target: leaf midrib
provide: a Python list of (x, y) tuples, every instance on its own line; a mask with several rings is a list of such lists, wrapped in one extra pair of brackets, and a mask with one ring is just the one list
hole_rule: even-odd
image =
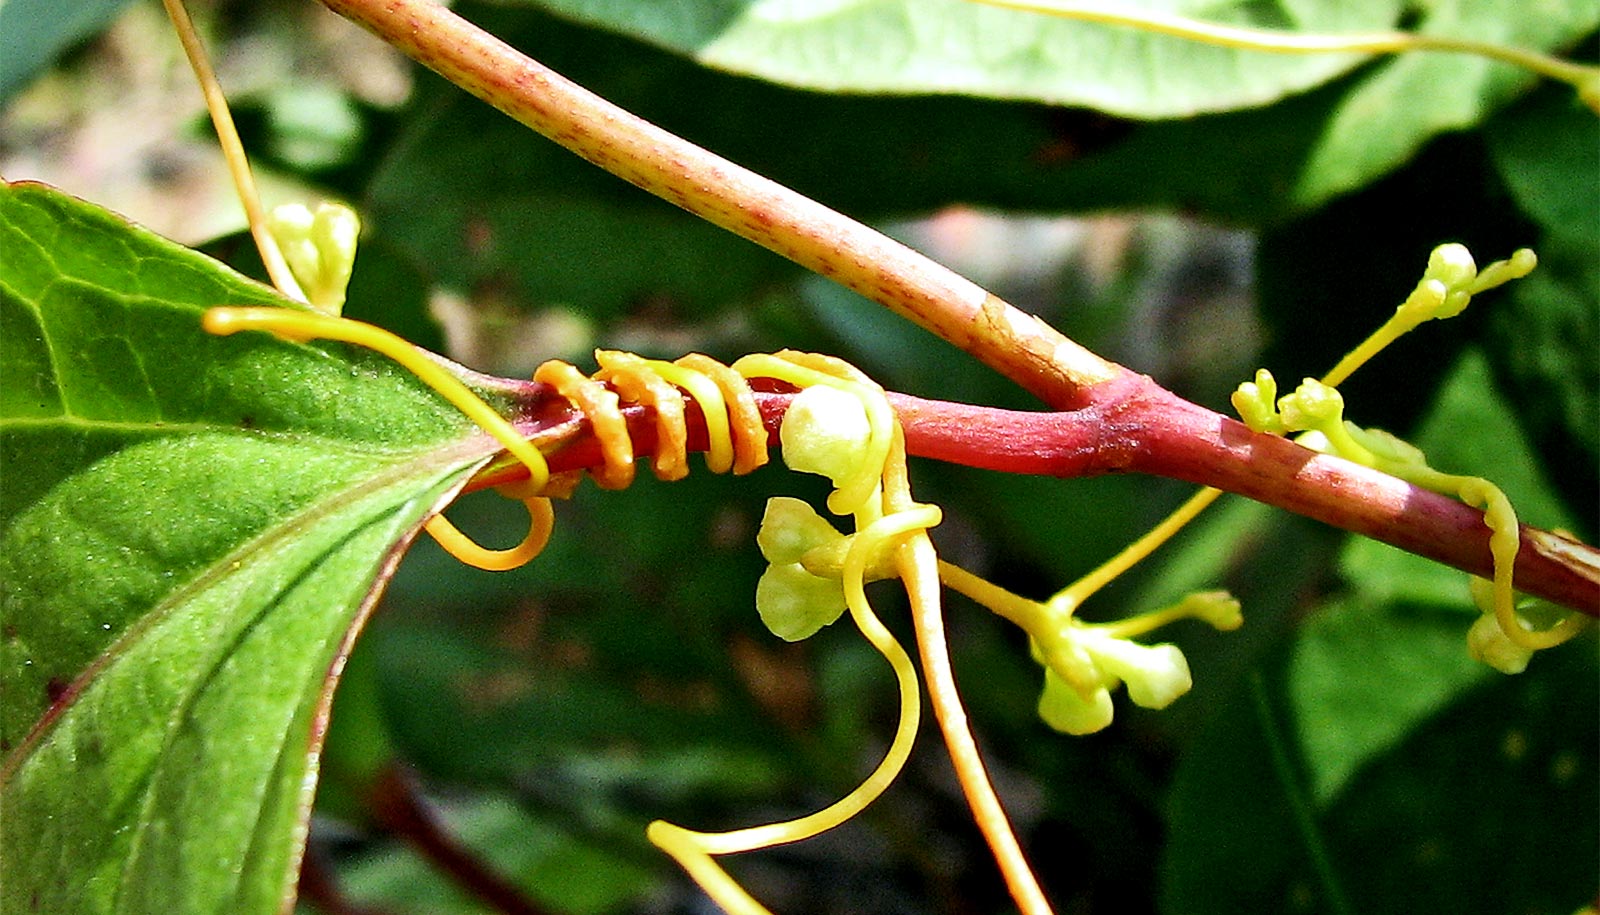
[[(54, 725), (88, 689), (98, 675), (154, 627), (194, 597), (206, 591), (251, 556), (284, 543), (346, 503), (374, 493), (410, 477), (420, 476), (419, 464), (440, 464), (439, 476), (473, 469), (473, 463), (484, 464), (498, 452), (499, 444), (487, 436), (476, 436), (446, 448), (422, 451), (409, 461), (398, 461), (352, 485), (325, 494), (308, 507), (264, 529), (219, 558), (170, 593), (132, 623), (70, 682), (60, 699), (52, 704), (0, 765), (0, 786), (4, 785), (32, 753)], [(441, 507), (456, 496), (471, 475), (464, 474), (459, 484), (441, 502)]]

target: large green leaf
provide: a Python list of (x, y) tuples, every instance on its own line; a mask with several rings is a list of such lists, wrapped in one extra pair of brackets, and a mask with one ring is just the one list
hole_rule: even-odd
[[(708, 66), (811, 89), (865, 93), (962, 94), (1083, 106), (1135, 117), (1174, 117), (1265, 103), (1316, 84), (1350, 68), (1359, 58), (1352, 55), (1281, 56), (1213, 47), (1125, 28), (1090, 24), (984, 6), (960, 0), (831, 0), (822, 3), (787, 0), (697, 0), (668, 4), (645, 0), (524, 0), (565, 16), (634, 36), (690, 56)], [(1336, 4), (1290, 0), (1195, 0), (1179, 3), (1128, 0), (1117, 7), (1183, 14), (1218, 23), (1311, 31), (1383, 30), (1393, 26), (1402, 8), (1395, 0), (1361, 0)]]
[[(1057, 193), (1073, 208), (1160, 206), (1199, 210), (1220, 218), (1249, 222), (1278, 221), (1290, 214), (1306, 212), (1371, 183), (1412, 159), (1431, 139), (1477, 125), (1533, 83), (1527, 72), (1462, 54), (1415, 52), (1375, 62), (1315, 91), (1291, 97), (1270, 107), (1147, 124), (1073, 164), (1063, 175)], [(1542, 7), (1540, 16), (1527, 16), (1515, 2), (1484, 3), (1451, 0), (1429, 5), (1418, 31), (1559, 52), (1600, 26), (1600, 5), (1588, 0), (1566, 0)], [(1594, 145), (1594, 117), (1576, 107), (1571, 87), (1557, 85), (1555, 94), (1569, 114), (1541, 125), (1522, 119), (1509, 120), (1503, 129), (1537, 157), (1556, 151), (1555, 161), (1538, 166), (1540, 176), (1567, 161), (1566, 150), (1581, 156)], [(1577, 210), (1584, 196), (1567, 194), (1565, 206)]]
[(0, 769), (0, 907), (7, 911), (231, 913), (274, 912), (289, 894), (306, 824), (327, 700), (347, 644), (407, 540), (497, 446), (407, 373), (375, 356), (344, 347), (289, 344), (259, 333), (217, 339), (200, 331), (199, 314), (213, 303), (288, 305), (267, 289), (93, 207), (41, 186), (18, 184), (0, 190), (0, 457), (5, 485), (0, 507), (0, 747), (7, 751)]
[[(1163, 911), (1188, 915), (1267, 911), (1318, 913), (1505, 912), (1563, 913), (1577, 910), (1593, 898), (1597, 828), (1595, 648), (1592, 637), (1536, 664), (1519, 677), (1495, 676), (1457, 695), (1438, 715), (1416, 722), (1390, 749), (1355, 776), (1333, 802), (1316, 804), (1305, 766), (1314, 763), (1294, 739), (1294, 714), (1275, 699), (1286, 686), (1279, 666), (1269, 665), (1200, 732), (1180, 763), (1172, 791), (1169, 841), (1163, 864)], [(1408, 688), (1404, 677), (1388, 681), (1397, 693)], [(1372, 675), (1391, 676), (1394, 668), (1381, 665)]]
[[(1475, 126), (1507, 100), (1536, 82), (1529, 72), (1481, 58), (1449, 53), (1414, 52), (1391, 59), (1362, 74), (1331, 112), (1293, 190), (1296, 200), (1307, 205), (1359, 187), (1405, 161), (1431, 136)], [(1486, 41), (1511, 47), (1545, 50), (1565, 48), (1600, 26), (1600, 4), (1592, 0), (1564, 0), (1541, 5), (1535, 15), (1519, 0), (1455, 0), (1432, 4), (1415, 29), (1419, 34)]]

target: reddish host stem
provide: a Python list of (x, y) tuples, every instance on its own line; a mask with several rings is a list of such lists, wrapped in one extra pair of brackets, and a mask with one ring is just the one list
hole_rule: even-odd
[[(1475, 575), (1490, 576), (1492, 564), (1482, 512), (1456, 500), (1340, 458), (1315, 453), (1280, 437), (1254, 433), (1241, 423), (1177, 397), (1149, 379), (1130, 374), (1090, 390), (1090, 404), (1076, 411), (1024, 412), (888, 394), (905, 432), (908, 454), (986, 470), (1067, 478), (1122, 472), (1137, 472), (1213, 486), (1372, 538)], [(1525, 525), (1515, 573), (1518, 590), (1600, 617), (1600, 549)], [(553, 472), (599, 465), (600, 451), (585, 422), (538, 385), (518, 383), (524, 416), (515, 425), (544, 449)], [(637, 455), (645, 456), (655, 448), (654, 418), (647, 409), (634, 404), (624, 409)], [(758, 389), (756, 397), (774, 442), (792, 393)], [(706, 442), (702, 416), (692, 401), (686, 405), (691, 450), (704, 450)], [(520, 466), (510, 463), (499, 473), (480, 475), (468, 488), (485, 488), (526, 476)]]

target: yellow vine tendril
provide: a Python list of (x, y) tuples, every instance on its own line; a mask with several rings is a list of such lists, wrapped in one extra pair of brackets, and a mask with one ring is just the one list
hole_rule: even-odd
[(463, 534), (442, 515), (435, 515), (424, 525), (428, 533), (462, 563), (497, 572), (518, 567), (537, 555), (548, 539), (554, 518), (548, 500), (538, 495), (549, 479), (548, 465), (540, 451), (470, 389), (411, 343), (379, 327), (350, 319), (280, 307), (226, 306), (206, 310), (201, 325), (209, 334), (228, 335), (242, 331), (264, 331), (290, 342), (307, 342), (314, 339), (337, 340), (372, 349), (394, 360), (444, 397), (520, 461), (528, 470), (529, 480), (506, 491), (524, 503), (530, 515), (530, 529), (521, 544), (508, 550), (487, 550)]
[(226, 101), (208, 57), (181, 0), (163, 0), (163, 4), (197, 79), (241, 204), (245, 210), (248, 225), (267, 272), (275, 287), (287, 297), (302, 302), (307, 300), (270, 231), (243, 147)]
[[(267, 332), (291, 342), (331, 339), (363, 346), (386, 355), (419, 378), (505, 447), (528, 471), (529, 479), (496, 487), (499, 494), (524, 502), (531, 524), (521, 544), (506, 550), (486, 549), (465, 535), (441, 514), (429, 519), (424, 528), (446, 551), (465, 564), (492, 571), (512, 570), (535, 558), (548, 541), (553, 525), (553, 513), (546, 493), (552, 479), (544, 455), (480, 397), (413, 345), (382, 328), (345, 318), (279, 307), (221, 307), (209, 309), (202, 318), (202, 327), (212, 334), (227, 335), (248, 330)], [(617, 352), (601, 351), (602, 373), (630, 391), (648, 392), (646, 404), (656, 411), (658, 425), (657, 474), (672, 480), (685, 474), (686, 426), (679, 387), (695, 399), (705, 418), (708, 442), (707, 465), (715, 472), (747, 473), (764, 463), (766, 432), (752, 395), (740, 376), (708, 357), (692, 354), (674, 364)], [(632, 479), (633, 445), (621, 413), (618, 394), (564, 362), (548, 362), (535, 373), (535, 380), (549, 383), (589, 420), (607, 462), (597, 480), (618, 489)]]
[(1135, 29), (1214, 46), (1281, 54), (1355, 53), (1368, 54), (1395, 54), (1417, 51), (1463, 53), (1511, 64), (1574, 87), (1582, 103), (1600, 115), (1600, 67), (1572, 62), (1535, 51), (1464, 38), (1397, 31), (1341, 34), (1298, 33), (1217, 24), (1153, 10), (1126, 10), (1107, 2), (1087, 4), (1053, 0), (967, 0), (977, 4)]
[(1233, 396), (1233, 403), (1252, 430), (1280, 434), (1310, 430), (1297, 439), (1327, 452), (1382, 471), (1420, 487), (1453, 496), (1482, 511), (1488, 531), (1493, 576), (1487, 587), (1472, 586), (1473, 597), (1509, 646), (1497, 644), (1496, 634), (1475, 625), (1468, 638), (1471, 654), (1505, 673), (1520, 672), (1532, 652), (1562, 644), (1589, 626), (1589, 618), (1570, 610), (1548, 629), (1535, 629), (1525, 624), (1517, 610), (1513, 578), (1521, 537), (1516, 512), (1502, 490), (1484, 478), (1442, 473), (1429, 466), (1422, 451), (1380, 430), (1365, 429), (1343, 420), (1344, 401), (1334, 387), (1389, 344), (1426, 321), (1454, 317), (1463, 311), (1474, 295), (1527, 275), (1538, 263), (1532, 250), (1520, 249), (1509, 258), (1478, 269), (1469, 251), (1459, 244), (1445, 244), (1432, 251), (1423, 278), (1392, 316), (1320, 380), (1307, 378), (1295, 392), (1278, 399), (1276, 382), (1267, 370), (1258, 371), (1255, 381), (1241, 385)]
[(521, 567), (539, 555), (547, 543), (554, 527), (554, 515), (550, 499), (537, 493), (528, 480), (495, 488), (502, 495), (522, 501), (529, 512), (530, 527), (522, 542), (507, 550), (486, 549), (462, 533), (442, 514), (435, 515), (426, 522), (425, 530), (452, 556), (465, 564), (488, 571), (508, 571)]
[[(882, 391), (846, 364), (829, 358), (788, 352), (772, 356), (745, 356), (732, 367), (745, 376), (772, 378), (800, 386), (826, 385), (858, 398), (869, 421), (868, 443), (855, 468), (834, 480), (837, 488), (828, 501), (833, 511), (854, 514), (858, 532), (851, 537), (841, 568), (845, 605), (858, 629), (893, 668), (899, 691), (899, 720), (889, 748), (875, 770), (851, 792), (828, 807), (798, 819), (720, 833), (704, 833), (663, 821), (652, 822), (646, 831), (648, 839), (673, 857), (715, 902), (732, 915), (768, 915), (768, 911), (733, 880), (713, 857), (801, 841), (842, 824), (876, 799), (897, 776), (908, 759), (920, 720), (920, 696), (917, 678), (910, 657), (873, 613), (864, 588), (869, 566), (907, 537), (922, 536), (943, 517), (937, 506), (911, 503), (905, 470), (902, 432)], [(898, 495), (886, 514), (885, 481), (893, 481)], [(912, 599), (923, 602), (928, 596), (919, 592)]]
[(519, 434), (514, 427), (458, 379), (412, 344), (394, 334), (379, 327), (350, 319), (280, 307), (224, 306), (208, 309), (202, 319), (202, 326), (209, 333), (224, 336), (243, 331), (264, 331), (290, 342), (303, 343), (315, 339), (327, 339), (350, 343), (376, 351), (392, 359), (439, 393), (488, 434), (495, 438), (528, 469), (534, 489), (542, 488), (549, 476), (547, 463), (539, 450)]

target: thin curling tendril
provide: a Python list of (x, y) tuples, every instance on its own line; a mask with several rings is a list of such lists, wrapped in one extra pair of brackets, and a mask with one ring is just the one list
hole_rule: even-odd
[(496, 489), (502, 495), (522, 501), (529, 513), (530, 527), (522, 542), (510, 549), (496, 550), (485, 548), (461, 532), (442, 514), (435, 515), (425, 524), (425, 530), (451, 555), (465, 564), (488, 571), (509, 571), (520, 567), (538, 556), (547, 544), (554, 527), (554, 515), (550, 499), (540, 495), (525, 481), (519, 484), (509, 484)]
[(603, 463), (600, 470), (590, 472), (597, 484), (606, 489), (620, 490), (630, 485), (634, 477), (634, 450), (620, 407), (619, 396), (602, 383), (585, 375), (568, 363), (553, 360), (541, 364), (534, 373), (533, 380), (550, 386), (561, 396), (569, 401), (589, 421), (593, 434), (600, 445)]
[(635, 449), (622, 412), (623, 398), (652, 408), (656, 415), (657, 441), (653, 471), (663, 480), (676, 480), (687, 474), (687, 442), (686, 395), (700, 407), (707, 434), (707, 468), (717, 473), (747, 474), (766, 463), (767, 432), (747, 380), (729, 367), (703, 354), (689, 354), (671, 363), (617, 351), (596, 350), (596, 358), (601, 367), (594, 377), (586, 377), (570, 364), (553, 360), (538, 367), (533, 379), (550, 385), (587, 419), (602, 451), (603, 467), (591, 474), (602, 488), (620, 489), (633, 479)]
[(199, 84), (238, 197), (246, 213), (247, 222), (265, 268), (275, 287), (287, 297), (302, 302), (308, 298), (296, 279), (270, 230), (244, 149), (226, 100), (204, 47), (181, 0), (163, 0), (163, 4)]
[[(694, 855), (721, 855), (748, 851), (805, 840), (840, 825), (864, 809), (892, 783), (909, 756), (920, 719), (920, 703), (917, 678), (908, 654), (872, 611), (865, 593), (865, 574), (870, 557), (908, 535), (938, 524), (943, 517), (937, 506), (923, 505), (882, 517), (857, 534), (846, 557), (843, 574), (847, 606), (859, 630), (893, 668), (900, 691), (900, 719), (890, 747), (874, 772), (851, 792), (828, 807), (798, 819), (722, 833), (699, 833), (659, 821), (650, 825), (652, 842), (661, 832), (693, 837)], [(678, 844), (678, 839), (668, 838), (669, 844)], [(677, 858), (679, 851), (665, 848)]]
[(267, 332), (290, 342), (304, 343), (314, 339), (330, 339), (362, 346), (388, 356), (441, 395), (487, 433), (497, 440), (528, 469), (529, 480), (515, 491), (530, 513), (530, 529), (521, 544), (508, 550), (489, 550), (472, 541), (441, 515), (436, 515), (425, 524), (427, 532), (457, 559), (469, 565), (493, 571), (513, 570), (539, 554), (548, 539), (554, 519), (548, 500), (537, 496), (549, 480), (548, 466), (541, 452), (465, 385), (407, 341), (383, 329), (350, 319), (280, 307), (225, 306), (208, 309), (202, 317), (202, 327), (211, 334), (226, 335), (249, 330)]
[(289, 342), (302, 343), (315, 339), (327, 339), (345, 342), (371, 349), (391, 358), (445, 398), (482, 429), (497, 440), (527, 468), (534, 488), (541, 489), (549, 478), (548, 465), (540, 451), (468, 387), (412, 344), (386, 330), (355, 320), (286, 308), (254, 306), (222, 306), (208, 309), (202, 317), (202, 327), (209, 333), (224, 336), (243, 331), (264, 331)]

